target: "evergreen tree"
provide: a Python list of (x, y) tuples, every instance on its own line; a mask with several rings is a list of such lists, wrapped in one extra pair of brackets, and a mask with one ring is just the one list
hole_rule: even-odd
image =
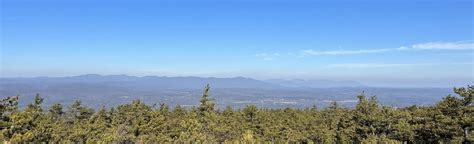
[(49, 113), (53, 119), (58, 119), (62, 116), (64, 115), (63, 106), (59, 103), (55, 103), (57, 104), (54, 104), (50, 107), (49, 112)]
[(463, 131), (463, 143), (473, 143), (474, 141), (474, 132), (473, 134), (474, 128), (473, 130), (474, 122), (474, 107), (472, 102), (474, 98), (474, 87), (472, 84), (471, 86), (467, 86), (465, 89), (464, 87), (458, 88), (454, 88), (454, 92), (459, 95), (462, 99), (463, 100), (461, 100), (463, 104), (460, 111), (460, 118), (458, 122), (461, 127)]
[(396, 108), (380, 105), (375, 97), (366, 98), (364, 93), (358, 96), (359, 100), (355, 108), (347, 108), (339, 106), (336, 102), (331, 103), (329, 107), (319, 109), (315, 107), (302, 109), (287, 108), (281, 109), (258, 108), (254, 105), (249, 105), (242, 109), (234, 109), (228, 105), (224, 110), (216, 110), (207, 84), (202, 95), (199, 107), (185, 108), (178, 105), (170, 111), (168, 105), (161, 103), (159, 107), (150, 106), (139, 100), (135, 100), (130, 103), (117, 106), (108, 110), (103, 107), (96, 112), (79, 101), (74, 102), (64, 113), (62, 105), (57, 103), (52, 105), (45, 111), (42, 106), (43, 99), (38, 93), (32, 102), (22, 109), (18, 109), (18, 97), (7, 97), (0, 100), (0, 126), (2, 134), (0, 138), (7, 143), (136, 143), (472, 143), (473, 135), (472, 129), (474, 112), (472, 101), (474, 87), (455, 88), (454, 92), (458, 95), (448, 95), (433, 106), (413, 106), (402, 108)]
[(213, 140), (215, 139), (214, 135), (216, 130), (217, 124), (216, 126), (217, 116), (215, 110), (215, 105), (212, 98), (210, 96), (210, 88), (209, 84), (207, 84), (204, 89), (203, 95), (202, 96), (200, 100), (200, 104), (198, 108), (198, 112), (199, 120), (202, 126), (202, 131), (206, 137), (206, 139)]
[(68, 123), (65, 125), (69, 125), (68, 130), (67, 139), (70, 141), (78, 143), (83, 143), (87, 141), (88, 137), (88, 132), (87, 121), (94, 113), (94, 109), (83, 106), (81, 101), (75, 101), (71, 106), (70, 105), (66, 114), (67, 116), (66, 122)]
[(377, 128), (376, 126), (378, 121), (381, 117), (379, 108), (375, 97), (371, 97), (371, 98), (367, 100), (363, 92), (362, 94), (358, 96), (359, 101), (354, 110), (354, 115), (353, 119), (356, 124), (357, 141), (361, 141), (367, 138), (372, 135), (373, 136), (377, 135)]
[(39, 129), (40, 127), (44, 127), (45, 123), (45, 115), (42, 114), (43, 110), (41, 106), (43, 99), (38, 93), (35, 97), (34, 102), (27, 105), (27, 107), (22, 111), (13, 113), (11, 116), (12, 123), (10, 128), (6, 132), (9, 137), (10, 141), (15, 143), (18, 142), (28, 141), (29, 142), (41, 142), (47, 140), (49, 136), (46, 135), (49, 133), (43, 133), (45, 129)]
[(11, 115), (15, 112), (17, 112), (18, 106), (18, 97), (20, 96), (15, 96), (13, 97), (7, 97), (0, 100), (0, 133), (1, 131), (0, 139), (4, 139), (8, 140), (12, 137), (12, 133), (8, 130), (10, 129), (12, 124)]

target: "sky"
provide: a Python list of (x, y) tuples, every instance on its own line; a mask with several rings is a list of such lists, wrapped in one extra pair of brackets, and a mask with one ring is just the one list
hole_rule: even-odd
[(183, 0), (170, 1), (132, 0), (1, 0), (0, 77), (69, 76), (87, 74), (149, 76), (147, 75), (171, 76), (235, 77), (241, 76), (259, 79), (311, 79), (352, 80), (375, 86), (417, 86), (440, 87), (463, 86), (474, 83), (474, 22), (474, 5), (472, 0), (362, 0), (358, 1), (340, 0), (273, 0), (203, 0), (199, 1)]

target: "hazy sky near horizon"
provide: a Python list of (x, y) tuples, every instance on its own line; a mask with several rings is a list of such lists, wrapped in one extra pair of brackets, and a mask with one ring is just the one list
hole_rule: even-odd
[(282, 78), (354, 80), (376, 85), (405, 85), (448, 86), (473, 84), (474, 52), (474, 5), (472, 0), (364, 0), (360, 1), (338, 0), (317, 1), (301, 0), (233, 0), (173, 1), (131, 0), (1, 0), (1, 77), (65, 76), (87, 74), (123, 74), (139, 76), (150, 75), (235, 77), (242, 76), (260, 79)]

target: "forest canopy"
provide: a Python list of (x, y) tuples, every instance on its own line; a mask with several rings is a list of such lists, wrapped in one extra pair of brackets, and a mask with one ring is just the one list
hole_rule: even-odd
[(42, 106), (43, 98), (38, 94), (33, 102), (23, 108), (18, 107), (19, 96), (3, 97), (0, 102), (0, 140), (13, 143), (34, 142), (42, 142), (63, 143), (67, 142), (82, 143), (154, 143), (175, 142), (232, 143), (239, 142), (254, 143), (258, 142), (269, 143), (285, 143), (292, 142), (315, 143), (345, 143), (349, 142), (366, 143), (386, 142), (395, 143), (472, 143), (474, 139), (473, 129), (474, 119), (474, 107), (472, 103), (474, 92), (474, 86), (454, 88), (455, 95), (448, 95), (433, 106), (413, 106), (401, 108), (380, 105), (375, 96), (368, 97), (364, 94), (357, 96), (358, 102), (355, 108), (348, 108), (340, 106), (334, 101), (329, 107), (321, 108), (315, 106), (302, 109), (289, 108), (279, 109), (260, 108), (254, 105), (249, 105), (241, 109), (234, 109), (230, 106), (223, 109), (217, 109), (211, 96), (209, 84), (204, 89), (199, 106), (185, 108), (179, 105), (171, 107), (164, 103), (157, 105), (148, 105), (138, 99), (126, 104), (111, 108), (102, 108), (95, 110), (78, 101), (68, 106), (58, 103), (46, 108)]

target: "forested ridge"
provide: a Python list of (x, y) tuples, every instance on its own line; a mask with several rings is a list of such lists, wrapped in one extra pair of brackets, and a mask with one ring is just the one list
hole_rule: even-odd
[(230, 106), (223, 109), (216, 109), (215, 104), (210, 94), (210, 88), (206, 85), (199, 106), (188, 108), (177, 106), (171, 107), (163, 103), (151, 106), (139, 100), (135, 100), (130, 103), (111, 108), (103, 107), (97, 110), (90, 108), (78, 101), (68, 106), (55, 104), (46, 109), (42, 105), (43, 100), (40, 95), (36, 96), (35, 101), (23, 108), (18, 107), (19, 96), (5, 97), (0, 101), (0, 126), (1, 132), (0, 139), (6, 142), (17, 143), (32, 142), (71, 143), (168, 143), (183, 142), (218, 143), (290, 143), (294, 142), (311, 143), (452, 143), (472, 143), (474, 139), (473, 129), (474, 119), (474, 107), (472, 103), (474, 92), (474, 86), (454, 88), (455, 95), (448, 95), (433, 106), (413, 106), (401, 108), (380, 105), (375, 96), (367, 97), (363, 93), (358, 96), (358, 104), (353, 108), (341, 107), (335, 101), (328, 108), (317, 108), (317, 106), (301, 109), (288, 108), (280, 109), (259, 108), (253, 104), (241, 109), (234, 109)]

